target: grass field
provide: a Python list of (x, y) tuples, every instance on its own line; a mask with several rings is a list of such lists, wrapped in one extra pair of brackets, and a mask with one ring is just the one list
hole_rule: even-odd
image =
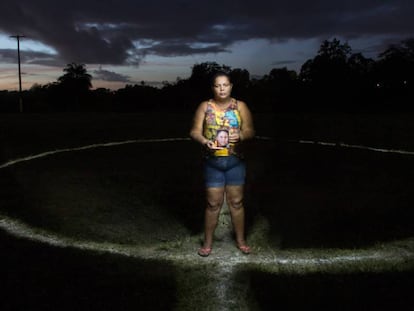
[[(199, 146), (188, 140), (136, 143), (59, 153), (5, 167), (0, 171), (1, 199), (0, 217), (18, 220), (38, 232), (46, 232), (73, 242), (74, 247), (55, 247), (1, 233), (2, 260), (2, 274), (6, 276), (2, 310), (22, 310), (31, 305), (40, 305), (43, 310), (63, 310), (202, 309), (273, 310), (275, 306), (308, 308), (313, 307), (348, 310), (401, 307), (408, 300), (414, 266), (413, 217), (414, 156), (314, 144), (298, 144), (298, 139), (347, 143), (414, 151), (411, 116), (357, 115), (261, 115), (255, 117), (258, 136), (270, 136), (272, 140), (256, 140), (246, 146), (248, 173), (246, 188), (246, 205), (248, 217), (248, 239), (256, 252), (247, 259), (234, 252), (232, 241), (217, 239), (216, 253), (206, 260), (197, 257), (195, 252), (200, 242), (203, 218), (202, 162)], [(142, 115), (126, 114), (52, 115), (0, 115), (1, 164), (10, 160), (47, 151), (99, 143), (147, 138), (186, 137), (191, 121), (191, 115)], [(76, 243), (84, 241), (127, 250), (127, 257), (102, 251), (77, 249)], [(147, 256), (135, 255), (141, 250), (146, 250)], [(336, 264), (334, 258), (349, 258)], [(175, 261), (182, 253), (188, 258)]]

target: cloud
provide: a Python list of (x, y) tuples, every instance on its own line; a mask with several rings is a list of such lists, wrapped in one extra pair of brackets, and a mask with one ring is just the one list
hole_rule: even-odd
[(96, 79), (105, 81), (116, 82), (120, 82), (131, 83), (130, 77), (125, 75), (119, 74), (115, 72), (102, 69), (102, 67), (101, 66), (98, 70), (94, 70), (93, 73), (93, 78)]
[[(51, 64), (74, 62), (93, 64), (130, 64), (139, 65), (146, 55), (179, 56), (224, 52), (230, 52), (229, 47), (236, 42), (251, 39), (263, 39), (284, 41), (290, 39), (328, 38), (334, 36), (349, 38), (372, 36), (411, 36), (414, 32), (414, 2), (402, 0), (386, 1), (362, 0), (358, 1), (306, 0), (277, 1), (223, 0), (197, 1), (188, 0), (172, 1), (155, 0), (149, 1), (127, 0), (77, 0), (56, 2), (51, 0), (16, 0), (0, 2), (0, 31), (9, 34), (21, 34), (54, 48), (58, 55), (38, 55), (28, 54), (33, 62)], [(3, 58), (8, 57), (8, 51), (0, 51)], [(151, 43), (141, 47), (140, 43)]]
[[(65, 63), (55, 55), (47, 53), (34, 51), (29, 51), (20, 51), (20, 58), (22, 63), (42, 65), (53, 66), (61, 66)], [(16, 49), (0, 49), (0, 61), (4, 63), (18, 63), (18, 57)]]
[(210, 44), (195, 42), (189, 42), (173, 41), (167, 40), (156, 44), (150, 47), (141, 50), (146, 54), (152, 54), (162, 56), (182, 56), (198, 54), (214, 53), (225, 52), (230, 52), (219, 44)]
[(295, 60), (284, 60), (282, 61), (276, 61), (272, 63), (272, 66), (278, 66), (276, 67), (285, 66), (291, 64), (297, 63), (296, 62)]

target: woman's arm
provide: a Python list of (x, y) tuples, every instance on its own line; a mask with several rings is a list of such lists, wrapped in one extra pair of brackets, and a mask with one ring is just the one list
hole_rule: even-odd
[(239, 100), (238, 104), (241, 120), (242, 120), (240, 134), (240, 141), (248, 140), (253, 138), (255, 136), (255, 132), (254, 128), (252, 115), (248, 107), (244, 102), (240, 101)]
[(203, 132), (203, 125), (205, 116), (205, 112), (207, 107), (207, 102), (202, 102), (198, 107), (196, 111), (193, 119), (193, 123), (192, 127), (190, 131), (190, 137), (194, 140), (198, 142), (203, 145), (207, 145), (210, 141), (206, 138), (204, 137)]

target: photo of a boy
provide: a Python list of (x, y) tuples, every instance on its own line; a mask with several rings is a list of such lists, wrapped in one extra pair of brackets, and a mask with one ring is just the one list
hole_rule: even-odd
[(218, 129), (216, 135), (216, 143), (217, 147), (221, 147), (224, 148), (228, 146), (229, 140), (229, 133), (227, 130), (223, 129)]

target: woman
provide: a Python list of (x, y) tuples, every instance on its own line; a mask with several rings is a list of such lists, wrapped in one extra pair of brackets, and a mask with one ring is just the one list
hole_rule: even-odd
[[(212, 80), (213, 99), (201, 103), (196, 111), (190, 135), (194, 140), (205, 146), (206, 152), (205, 167), (204, 165), (207, 205), (205, 212), (205, 237), (203, 246), (198, 251), (199, 256), (207, 257), (212, 252), (213, 237), (225, 195), (230, 212), (238, 248), (243, 254), (248, 254), (252, 251), (246, 243), (244, 234), (245, 216), (243, 201), (243, 190), (245, 179), (245, 164), (241, 157), (239, 145), (244, 141), (253, 138), (255, 133), (251, 114), (246, 104), (231, 97), (232, 85), (229, 75), (225, 73), (217, 73)], [(228, 132), (228, 143), (224, 148), (217, 145), (218, 134), (224, 130)]]

